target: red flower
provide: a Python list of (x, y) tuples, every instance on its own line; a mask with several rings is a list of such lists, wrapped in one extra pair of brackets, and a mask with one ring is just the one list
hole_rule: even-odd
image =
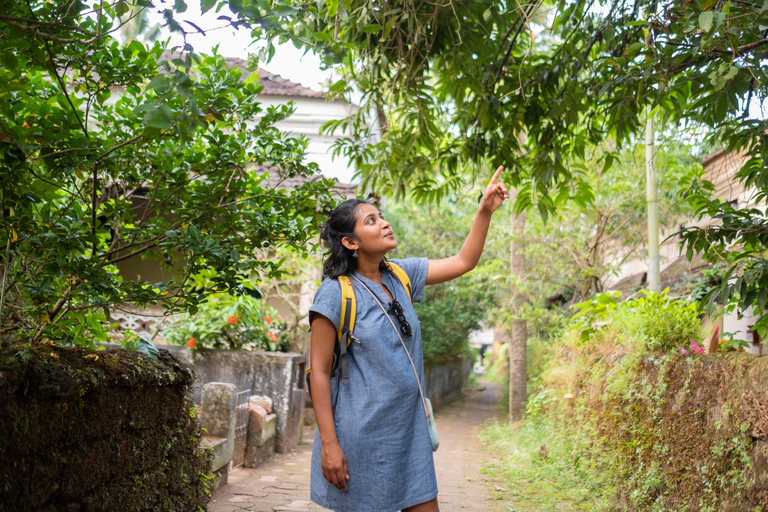
[(238, 320), (238, 314), (236, 313), (235, 315), (229, 316), (226, 320), (228, 323), (233, 324), (237, 324)]
[(273, 319), (269, 316), (266, 316), (265, 320), (267, 324), (271, 324), (272, 320)]
[(192, 348), (196, 346), (196, 339), (193, 337), (191, 337), (187, 342), (188, 347)]
[(269, 338), (273, 341), (271, 342), (276, 342), (276, 337), (274, 333), (269, 333)]

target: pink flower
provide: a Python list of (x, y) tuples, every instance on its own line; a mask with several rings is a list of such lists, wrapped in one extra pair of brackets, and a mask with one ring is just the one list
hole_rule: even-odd
[(690, 340), (691, 348), (693, 351), (699, 354), (705, 354), (705, 350), (704, 347), (700, 346), (691, 338)]
[(686, 350), (681, 347), (680, 346), (676, 341), (675, 344), (679, 350), (681, 354), (686, 354), (687, 352)]

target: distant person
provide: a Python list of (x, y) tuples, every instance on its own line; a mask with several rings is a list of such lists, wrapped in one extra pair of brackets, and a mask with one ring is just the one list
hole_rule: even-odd
[[(323, 266), (323, 282), (310, 309), (311, 339), (310, 361), (311, 365), (310, 384), (317, 425), (312, 455), (311, 500), (336, 512), (439, 512), (437, 497), (438, 491), (427, 417), (422, 396), (424, 381), (421, 330), (407, 291), (388, 265), (386, 254), (398, 245), (390, 225), (376, 207), (362, 200), (349, 199), (330, 212), (321, 232), (326, 256)], [(404, 270), (410, 280), (412, 301), (420, 301), (425, 286), (449, 281), (475, 268), (482, 253), (492, 215), (509, 196), (506, 187), (498, 180), (503, 168), (499, 166), (485, 191), (468, 237), (458, 255), (438, 260), (412, 258), (391, 260)], [(340, 327), (342, 297), (339, 276), (348, 276), (356, 300), (355, 342), (349, 345), (346, 356), (347, 384), (333, 376), (334, 352)]]

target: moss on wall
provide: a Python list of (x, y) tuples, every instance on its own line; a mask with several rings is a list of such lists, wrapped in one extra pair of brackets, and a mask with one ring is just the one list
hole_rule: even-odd
[(616, 475), (617, 507), (623, 510), (728, 511), (768, 510), (768, 359), (742, 354), (712, 356), (668, 355), (640, 357), (633, 355), (599, 357), (586, 365), (580, 364), (575, 390), (576, 401), (566, 401), (572, 419), (596, 432), (595, 445), (608, 454)]
[(192, 372), (162, 349), (158, 359), (125, 350), (95, 351), (78, 348), (69, 349), (44, 345), (32, 348), (0, 348), (0, 481), (0, 511), (192, 511), (203, 510), (208, 500), (207, 481), (210, 468), (210, 454), (200, 449), (200, 424), (193, 414), (189, 391), (193, 378)]

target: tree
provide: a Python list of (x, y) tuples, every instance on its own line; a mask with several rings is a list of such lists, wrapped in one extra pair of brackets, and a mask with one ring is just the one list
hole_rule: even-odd
[[(706, 147), (745, 153), (746, 161), (738, 176), (746, 186), (756, 188), (755, 200), (761, 204), (768, 194), (768, 123), (755, 107), (768, 96), (768, 31), (768, 9), (754, 1), (608, 0), (597, 5), (592, 0), (559, 0), (555, 2), (486, 1), (446, 2), (347, 0), (310, 1), (296, 0), (273, 4), (230, 2), (241, 24), (259, 23), (268, 38), (293, 41), (322, 55), (329, 65), (337, 65), (344, 75), (330, 90), (341, 93), (354, 87), (363, 92), (363, 109), (346, 121), (329, 124), (328, 129), (349, 125), (353, 132), (336, 150), (354, 157), (367, 185), (381, 192), (401, 194), (410, 189), (420, 199), (435, 201), (464, 180), (466, 166), (475, 171), (486, 160), (509, 167), (508, 181), (519, 190), (518, 211), (536, 206), (544, 217), (559, 208), (564, 197), (583, 201), (590, 195), (574, 165), (599, 143), (612, 139), (619, 150), (641, 132), (646, 107), (659, 109), (662, 124), (704, 132)], [(768, 297), (768, 261), (763, 257), (768, 241), (768, 227), (761, 209), (738, 211), (724, 203), (710, 201), (705, 183), (688, 193), (700, 214), (718, 218), (723, 224), (705, 229), (691, 228), (682, 235), (690, 257), (697, 253), (730, 267), (721, 287), (707, 298), (764, 310)], [(376, 111), (386, 120), (384, 137), (378, 142), (369, 136), (367, 116)], [(600, 162), (607, 168), (614, 164), (615, 154), (607, 151)], [(756, 325), (761, 334), (768, 334), (767, 316)]]
[[(269, 246), (304, 247), (318, 228), (320, 209), (330, 204), (330, 180), (310, 179), (294, 190), (279, 190), (283, 179), (298, 176), (312, 178), (318, 167), (302, 163), (307, 141), (282, 135), (273, 124), (291, 114), (290, 106), (262, 108), (257, 98), (261, 88), (254, 74), (245, 80), (220, 57), (197, 55), (190, 50), (165, 58), (160, 44), (149, 47), (134, 41), (122, 47), (111, 35), (128, 9), (127, 3), (101, 4), (93, 10), (83, 3), (64, 0), (13, 2), (0, 19), (0, 204), (0, 243), (3, 265), (0, 311), (3, 339), (39, 342), (44, 339), (89, 346), (108, 337), (106, 322), (115, 306), (162, 304), (167, 312), (192, 311), (214, 291), (242, 291), (242, 279), (274, 276), (280, 264), (263, 256)], [(151, 283), (119, 275), (115, 264), (136, 257), (156, 259), (164, 264), (172, 277), (163, 282)], [(193, 290), (189, 278), (206, 271), (210, 287)], [(166, 21), (172, 23), (172, 11), (166, 10)]]
[[(492, 165), (507, 164), (515, 184), (526, 181), (542, 213), (554, 210), (557, 194), (579, 194), (579, 177), (569, 165), (597, 143), (611, 137), (620, 147), (641, 131), (646, 104), (660, 105), (666, 122), (707, 126), (713, 137), (726, 136), (729, 147), (745, 147), (762, 163), (758, 136), (765, 128), (765, 122), (749, 118), (746, 103), (753, 97), (764, 98), (767, 84), (763, 60), (768, 40), (760, 27), (768, 13), (753, 2), (659, 2), (608, 0), (599, 9), (588, 0), (562, 0), (551, 3), (492, 2), (480, 1), (442, 3), (335, 0), (320, 3), (297, 0), (290, 2), (291, 16), (279, 17), (286, 5), (270, 10), (266, 6), (235, 9), (243, 22), (274, 16), (267, 36), (290, 40), (321, 53), (329, 64), (339, 65), (345, 76), (330, 89), (342, 92), (353, 83), (363, 94), (364, 106), (385, 114), (387, 130), (381, 143), (368, 144), (366, 107), (346, 122), (356, 130), (340, 149), (354, 156), (371, 186), (398, 191), (406, 185), (428, 195), (451, 181), (467, 162), (479, 163), (490, 157)], [(519, 209), (530, 205), (522, 194)], [(604, 163), (610, 167), (612, 156), (606, 153)]]

